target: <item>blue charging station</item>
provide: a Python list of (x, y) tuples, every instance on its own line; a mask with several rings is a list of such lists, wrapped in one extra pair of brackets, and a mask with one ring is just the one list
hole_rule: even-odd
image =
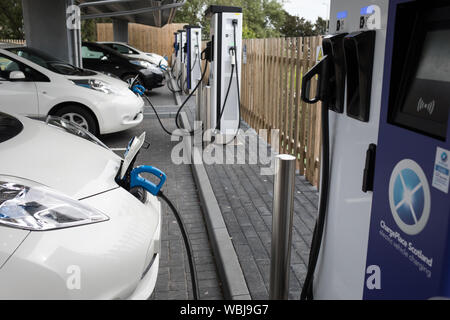
[(450, 199), (449, 195), (450, 149), (449, 113), (450, 101), (450, 6), (427, 4), (415, 1), (390, 1), (387, 31), (387, 39), (380, 124), (377, 148), (373, 197), (364, 294), (364, 299), (427, 299), (435, 297), (450, 297), (450, 238)]

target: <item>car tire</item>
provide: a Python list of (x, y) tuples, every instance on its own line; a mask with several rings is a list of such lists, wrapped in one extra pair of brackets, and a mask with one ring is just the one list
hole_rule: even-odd
[(60, 117), (75, 123), (80, 126), (87, 130), (96, 136), (99, 136), (99, 131), (98, 126), (96, 120), (92, 114), (81, 107), (73, 105), (65, 106), (54, 113), (53, 115)]

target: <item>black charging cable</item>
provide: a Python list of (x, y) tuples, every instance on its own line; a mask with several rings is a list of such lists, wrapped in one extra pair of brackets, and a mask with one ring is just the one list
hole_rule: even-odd
[[(205, 66), (200, 80), (198, 82), (196, 86), (192, 91), (181, 105), (177, 111), (175, 119), (175, 121), (177, 128), (181, 130), (186, 130), (180, 126), (179, 121), (179, 117), (182, 110), (186, 105), (187, 103), (196, 91), (197, 91), (203, 80), (208, 68), (208, 60), (206, 60)], [(194, 135), (195, 131), (188, 132), (191, 136)], [(202, 53), (202, 55), (204, 51), (205, 52), (204, 50)]]
[[(177, 209), (167, 196), (160, 190), (159, 190), (156, 196), (161, 199), (165, 201), (171, 210), (175, 217), (179, 226), (183, 239), (186, 249), (187, 256), (190, 269), (192, 285), (193, 292), (193, 296), (194, 300), (199, 300), (200, 297), (199, 292), (199, 286), (196, 267), (194, 258), (192, 245), (188, 236), (187, 230), (184, 222), (180, 214)], [(121, 169), (119, 169), (119, 172), (116, 178), (116, 182), (123, 188), (132, 194), (137, 197), (137, 195), (133, 193), (130, 187), (130, 177), (140, 151), (139, 150), (132, 160), (123, 178), (120, 178)], [(142, 188), (145, 194), (145, 188), (139, 187), (137, 188)], [(123, 160), (121, 166), (123, 166)]]
[[(176, 136), (180, 137), (189, 136), (194, 136), (197, 131), (196, 130), (188, 131), (187, 134), (178, 135), (174, 135), (173, 132), (171, 132), (164, 126), (160, 117), (156, 109), (148, 96), (144, 93), (143, 94), (143, 95), (146, 100), (149, 104), (154, 112), (161, 127), (165, 133), (171, 136)], [(177, 111), (175, 122), (178, 129), (182, 130), (186, 130), (179, 125), (178, 120), (180, 114), (182, 109), (183, 109), (187, 102), (198, 89), (198, 88), (201, 83), (202, 82), (207, 70), (207, 62), (201, 78), (201, 79), (197, 84), (197, 85), (191, 93), (183, 103)], [(133, 82), (132, 86), (135, 83)]]
[(238, 134), (241, 127), (241, 106), (240, 89), (239, 74), (239, 70), (236, 46), (237, 48), (236, 37), (236, 29), (238, 22), (237, 20), (233, 20), (233, 26), (234, 48), (229, 49), (234, 51), (234, 57), (235, 61), (234, 66), (232, 64), (232, 74), (231, 76), (229, 85), (225, 99), (216, 128), (217, 130), (221, 121), (226, 104), (228, 97), (233, 77), (234, 68), (236, 68), (236, 81), (237, 85), (238, 103), (238, 126), (235, 134), (230, 141), (226, 142), (225, 145), (227, 145), (234, 141)]
[[(223, 105), (220, 111), (219, 117), (216, 126), (216, 130), (219, 130), (222, 117), (225, 110), (226, 105), (229, 95), (231, 87), (233, 81), (234, 71), (235, 65), (234, 67), (234, 63), (231, 67), (231, 74), (230, 79), (227, 90)], [(236, 50), (233, 48), (229, 49), (232, 50)]]
[[(324, 66), (321, 70), (319, 81), (322, 82), (318, 85), (320, 92), (320, 98), (315, 101), (322, 100), (322, 106), (321, 110), (322, 120), (322, 161), (321, 184), (321, 191), (318, 217), (315, 226), (310, 251), (307, 273), (300, 297), (301, 300), (314, 300), (313, 291), (314, 275), (319, 257), (327, 214), (328, 201), (329, 195), (330, 173), (330, 152), (329, 129), (329, 97), (328, 86), (329, 76), (328, 65), (331, 59), (326, 55), (319, 64)], [(304, 98), (309, 89), (304, 76), (302, 87), (302, 99), (308, 103), (314, 102)], [(314, 74), (311, 69), (310, 79)], [(320, 67), (317, 64), (315, 68)]]
[(166, 129), (162, 122), (158, 113), (156, 109), (152, 103), (151, 101), (146, 94), (143, 94), (143, 95), (146, 100), (150, 105), (154, 112), (161, 127), (165, 133), (171, 136), (173, 133)]
[(192, 245), (188, 236), (186, 228), (182, 218), (176, 208), (170, 200), (166, 197), (162, 191), (158, 192), (158, 197), (164, 200), (170, 208), (174, 215), (180, 228), (181, 233), (185, 244), (189, 265), (190, 269), (193, 293), (194, 300), (199, 300), (200, 297), (199, 292), (197, 273), (193, 253)]

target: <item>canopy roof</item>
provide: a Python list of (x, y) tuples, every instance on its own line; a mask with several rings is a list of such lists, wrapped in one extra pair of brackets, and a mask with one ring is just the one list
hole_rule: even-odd
[(182, 6), (186, 0), (77, 0), (78, 3), (81, 9), (81, 15), (82, 19), (102, 18), (107, 17), (123, 20), (129, 22), (143, 24), (151, 26), (161, 27), (172, 22), (175, 15), (176, 9)]

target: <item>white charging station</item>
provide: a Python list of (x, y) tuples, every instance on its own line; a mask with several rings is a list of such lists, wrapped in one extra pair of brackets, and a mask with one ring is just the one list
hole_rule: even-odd
[[(377, 143), (380, 115), (387, 18), (389, 0), (343, 0), (331, 2), (331, 7), (330, 33), (334, 35), (369, 31), (366, 24), (361, 28), (361, 9), (375, 4), (381, 9), (380, 28), (369, 32), (375, 32), (375, 47), (372, 78), (369, 99), (365, 106), (368, 111), (368, 117), (362, 121), (346, 115), (342, 109), (337, 112), (330, 112), (330, 186), (327, 217), (321, 254), (316, 271), (314, 287), (314, 296), (318, 299), (361, 299), (363, 291), (370, 219), (372, 200), (372, 193), (364, 193), (361, 188), (363, 177), (366, 154), (369, 145)], [(350, 99), (348, 92), (342, 98), (344, 102)], [(353, 61), (354, 65), (358, 68), (357, 61)]]
[(237, 7), (219, 6), (213, 5), (208, 8), (206, 14), (211, 17), (211, 28), (210, 32), (211, 40), (211, 58), (209, 84), (211, 87), (210, 110), (210, 123), (212, 129), (216, 129), (223, 137), (234, 137), (237, 133), (240, 121), (240, 96), (242, 41), (242, 25), (243, 21), (242, 8)]
[(181, 60), (179, 60), (183, 63), (185, 62), (186, 50), (185, 45), (186, 47), (186, 32), (185, 30), (181, 30), (179, 31), (180, 37), (180, 51), (181, 55), (180, 56)]
[(174, 35), (175, 35), (175, 55), (176, 53), (175, 60), (176, 58), (174, 65), (174, 74), (176, 78), (177, 78), (181, 71), (182, 48), (181, 40), (182, 36), (182, 30), (178, 30)]
[(201, 51), (202, 53), (202, 30), (200, 26), (192, 26), (188, 25), (190, 26), (185, 26), (187, 43), (186, 48), (186, 61), (187, 89), (190, 91), (194, 89), (201, 78), (202, 74)]

